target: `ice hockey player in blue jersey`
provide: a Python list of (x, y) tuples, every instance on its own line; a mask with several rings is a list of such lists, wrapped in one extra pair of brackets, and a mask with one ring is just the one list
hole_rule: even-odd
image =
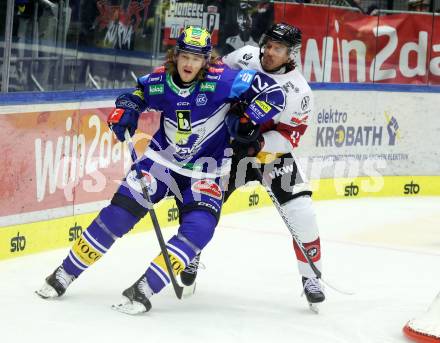
[[(232, 70), (212, 63), (210, 33), (203, 28), (187, 27), (179, 37), (175, 49), (169, 53), (167, 61), (163, 67), (152, 73), (138, 79), (137, 87), (133, 92), (121, 94), (116, 100), (116, 109), (109, 115), (108, 123), (118, 139), (124, 142), (126, 129), (132, 136), (136, 131), (139, 115), (146, 110), (161, 111), (160, 125), (138, 166), (144, 175), (151, 201), (157, 203), (166, 196), (174, 196), (179, 206), (181, 221), (178, 231), (166, 244), (168, 254), (173, 262), (174, 275), (178, 275), (211, 240), (220, 215), (224, 192), (219, 178), (229, 173), (231, 151), (229, 144), (230, 136), (252, 134), (251, 123), (260, 124), (270, 119), (285, 108), (285, 93), (270, 77), (252, 70)], [(106, 253), (117, 239), (123, 236), (142, 218), (147, 214), (147, 204), (142, 194), (133, 166), (108, 205), (103, 209), (76, 241), (61, 265), (47, 278), (42, 288), (35, 293), (44, 298), (52, 298), (62, 296), (70, 284), (84, 271)], [(146, 312), (151, 308), (150, 297), (164, 288), (170, 281), (163, 256), (159, 254), (135, 283), (123, 292), (124, 302), (113, 306), (119, 311), (131, 314)], [(229, 110), (233, 102), (244, 102), (248, 104), (241, 119)]]

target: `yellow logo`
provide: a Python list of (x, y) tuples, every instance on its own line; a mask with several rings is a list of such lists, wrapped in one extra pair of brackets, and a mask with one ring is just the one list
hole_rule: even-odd
[(140, 100), (144, 100), (144, 95), (142, 90), (138, 89), (136, 90), (132, 93), (132, 94), (139, 97), (140, 98), (142, 99)]
[[(176, 256), (172, 253), (168, 251), (168, 255), (170, 259), (171, 265), (173, 270), (173, 274), (177, 275), (181, 273), (184, 269), (185, 268), (185, 264)], [(167, 275), (168, 273), (165, 261), (163, 256), (162, 253), (156, 257), (153, 261), (156, 265), (160, 267)]]
[(264, 101), (260, 100), (257, 100), (255, 101), (259, 108), (260, 108), (266, 113), (268, 113), (272, 108), (271, 106)]
[(88, 266), (92, 265), (95, 262), (102, 257), (102, 254), (91, 246), (88, 242), (81, 237), (79, 237), (74, 244), (72, 248), (73, 251), (75, 255), (79, 258), (81, 262)]
[(196, 46), (200, 47), (204, 47), (207, 46), (207, 42), (210, 35), (208, 31), (200, 28), (188, 27), (190, 28), (185, 29), (185, 33), (184, 42), (187, 44)]

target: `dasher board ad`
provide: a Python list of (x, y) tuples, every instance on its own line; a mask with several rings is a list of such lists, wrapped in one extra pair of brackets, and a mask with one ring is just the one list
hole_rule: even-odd
[(387, 175), (391, 176), (408, 175), (440, 175), (440, 154), (439, 150), (440, 120), (438, 113), (440, 106), (440, 97), (438, 93), (418, 93), (345, 90), (332, 91), (314, 90), (315, 104), (313, 114), (309, 120), (309, 125), (296, 151), (306, 172), (312, 179), (325, 178)]

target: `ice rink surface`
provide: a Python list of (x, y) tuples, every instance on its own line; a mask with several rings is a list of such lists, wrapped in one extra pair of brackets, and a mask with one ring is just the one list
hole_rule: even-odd
[[(153, 232), (131, 235), (119, 240), (107, 255), (72, 284), (63, 298), (47, 301), (38, 298), (33, 292), (42, 285), (44, 278), (58, 266), (69, 250), (65, 249), (0, 262), (0, 343), (23, 342), (31, 343), (146, 342), (154, 343), (177, 342), (239, 342), (376, 343), (407, 342), (400, 330), (408, 320), (424, 311), (440, 289), (440, 199), (432, 197), (415, 198), (380, 198), (315, 202), (321, 232), (324, 269), (323, 278), (337, 287), (355, 291), (355, 295), (342, 295), (326, 287), (327, 301), (321, 305), (319, 315), (312, 313), (301, 295), (302, 289), (289, 233), (274, 208), (259, 209), (223, 217), (213, 239), (202, 254), (202, 260), (206, 267), (199, 275), (196, 294), (190, 298), (178, 301), (170, 287), (152, 298), (153, 309), (149, 313), (139, 316), (129, 316), (111, 310), (110, 305), (120, 300), (120, 292), (136, 281), (159, 251), (158, 243)], [(163, 231), (168, 238), (176, 231), (172, 228)]]

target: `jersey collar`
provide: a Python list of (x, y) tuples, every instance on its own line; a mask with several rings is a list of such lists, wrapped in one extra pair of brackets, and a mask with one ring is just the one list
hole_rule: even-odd
[(166, 76), (166, 81), (171, 90), (178, 95), (182, 97), (188, 97), (194, 90), (197, 83), (195, 83), (189, 87), (187, 88), (180, 88), (180, 87), (176, 85), (171, 76), (170, 73), (167, 73)]

